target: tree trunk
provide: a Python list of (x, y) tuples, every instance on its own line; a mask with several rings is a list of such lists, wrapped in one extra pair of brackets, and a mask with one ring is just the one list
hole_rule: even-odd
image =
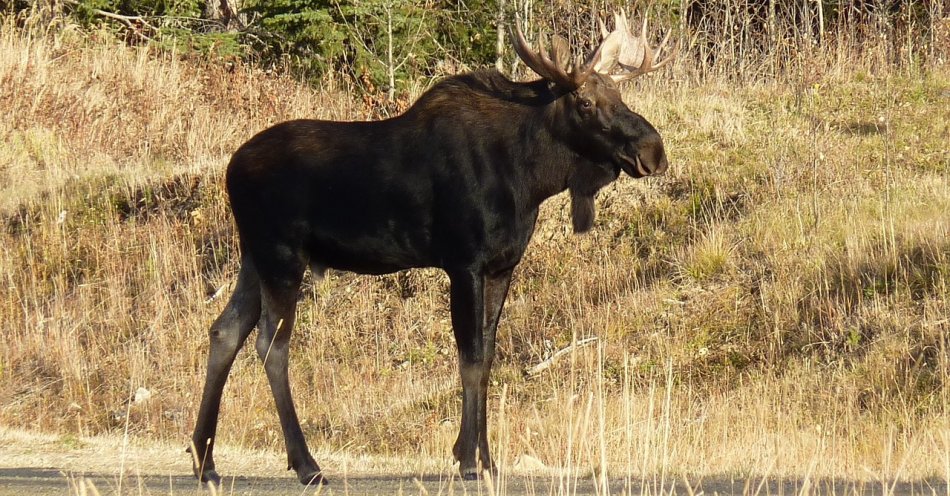
[(505, 46), (504, 42), (505, 34), (505, 0), (498, 0), (498, 11), (496, 25), (497, 32), (496, 53), (496, 61), (495, 65), (497, 70), (503, 71), (504, 67), (504, 58)]

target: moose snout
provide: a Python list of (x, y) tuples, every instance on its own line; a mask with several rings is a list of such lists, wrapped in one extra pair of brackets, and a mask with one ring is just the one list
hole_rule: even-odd
[(668, 168), (669, 164), (662, 141), (658, 133), (645, 138), (641, 141), (637, 155), (637, 169), (643, 176), (658, 175), (664, 173)]

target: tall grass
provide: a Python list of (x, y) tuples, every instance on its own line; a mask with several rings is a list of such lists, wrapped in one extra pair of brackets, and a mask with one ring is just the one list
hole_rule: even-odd
[[(563, 197), (545, 204), (533, 244), (518, 270), (502, 323), (492, 389), (494, 447), (503, 466), (529, 455), (569, 479), (608, 476), (643, 482), (714, 476), (836, 477), (859, 481), (947, 477), (950, 361), (947, 355), (950, 210), (950, 82), (944, 51), (909, 65), (878, 64), (873, 45), (854, 51), (829, 36), (810, 56), (806, 78), (783, 66), (786, 51), (762, 55), (775, 66), (729, 74), (708, 72), (701, 56), (684, 56), (671, 72), (625, 89), (626, 101), (662, 131), (673, 165), (664, 179), (621, 180), (600, 194), (597, 227), (588, 237), (571, 236)], [(230, 68), (119, 44), (106, 33), (86, 33), (69, 26), (46, 33), (19, 30), (6, 21), (0, 37), (0, 182), (0, 316), (5, 344), (0, 350), (0, 421), (4, 425), (82, 436), (127, 430), (132, 435), (185, 444), (193, 425), (207, 353), (206, 329), (222, 306), (237, 267), (235, 238), (220, 179), (229, 154), (245, 139), (272, 123), (301, 116), (342, 120), (366, 118), (369, 110), (332, 76), (315, 89), (240, 65)], [(339, 272), (304, 285), (292, 350), (292, 382), (305, 431), (320, 453), (388, 454), (447, 460), (457, 429), (459, 401), (447, 300), (447, 279), (437, 271), (415, 270), (391, 276), (361, 277)], [(264, 375), (252, 350), (239, 354), (225, 395), (220, 433), (224, 444), (279, 450), (283, 445)], [(597, 345), (576, 349), (536, 377), (522, 371), (582, 338), (598, 336)], [(150, 390), (150, 400), (134, 400), (138, 388)]]

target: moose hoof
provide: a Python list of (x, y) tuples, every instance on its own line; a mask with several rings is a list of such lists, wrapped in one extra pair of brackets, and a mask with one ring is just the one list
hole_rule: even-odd
[(207, 469), (198, 474), (196, 474), (197, 478), (202, 482), (213, 484), (219, 486), (221, 482), (220, 476), (212, 469)]
[(498, 469), (494, 465), (489, 469), (484, 469), (472, 467), (468, 468), (460, 468), (459, 473), (462, 480), (467, 480), (469, 481), (482, 479), (486, 477), (491, 477), (497, 475)]
[(297, 476), (301, 484), (305, 486), (315, 486), (324, 485), (328, 484), (328, 480), (323, 476), (320, 470), (314, 471), (308, 471)]
[(461, 479), (464, 480), (469, 481), (495, 477), (499, 474), (499, 468), (492, 462), (489, 467), (485, 469), (484, 465), (479, 465), (476, 467), (459, 467), (459, 474)]

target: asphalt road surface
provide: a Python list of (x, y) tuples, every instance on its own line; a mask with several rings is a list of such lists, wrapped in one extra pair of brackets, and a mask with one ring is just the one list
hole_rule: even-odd
[(702, 478), (686, 476), (660, 475), (643, 478), (612, 477), (604, 487), (588, 473), (568, 476), (549, 468), (515, 468), (489, 480), (460, 481), (451, 465), (438, 466), (434, 462), (325, 454), (319, 458), (331, 482), (327, 486), (306, 488), (298, 484), (292, 472), (281, 470), (281, 457), (277, 454), (219, 448), (216, 459), (224, 480), (219, 488), (202, 487), (190, 474), (190, 462), (181, 447), (151, 443), (136, 443), (120, 438), (75, 439), (0, 430), (0, 496), (93, 495), (284, 495), (317, 494), (354, 496), (373, 495), (509, 495), (513, 496), (554, 495), (690, 495), (707, 494), (794, 495), (798, 494), (873, 495), (905, 495), (950, 496), (946, 481), (928, 480), (891, 483), (841, 480), (806, 480), (719, 476)]
[[(288, 494), (363, 495), (598, 495), (606, 493), (590, 479), (558, 481), (559, 477), (521, 475), (509, 477), (500, 484), (489, 485), (486, 481), (464, 481), (441, 475), (422, 476), (378, 475), (360, 475), (334, 481), (324, 487), (304, 488), (291, 477), (226, 477), (221, 487), (214, 490), (199, 486), (193, 477), (182, 476), (136, 475), (119, 482), (117, 474), (88, 473), (82, 474), (67, 472), (54, 468), (0, 468), (0, 496), (103, 494), (157, 495), (162, 494), (187, 495), (284, 495)], [(635, 480), (628, 484), (620, 479), (610, 482), (606, 494), (616, 495), (667, 494), (729, 494), (794, 495), (798, 494), (875, 495), (948, 495), (946, 484), (939, 481), (904, 482), (885, 487), (878, 483), (864, 483), (841, 480), (820, 480), (807, 483), (794, 480), (707, 480), (690, 482), (690, 488), (683, 481), (668, 481), (664, 486), (658, 481)]]

